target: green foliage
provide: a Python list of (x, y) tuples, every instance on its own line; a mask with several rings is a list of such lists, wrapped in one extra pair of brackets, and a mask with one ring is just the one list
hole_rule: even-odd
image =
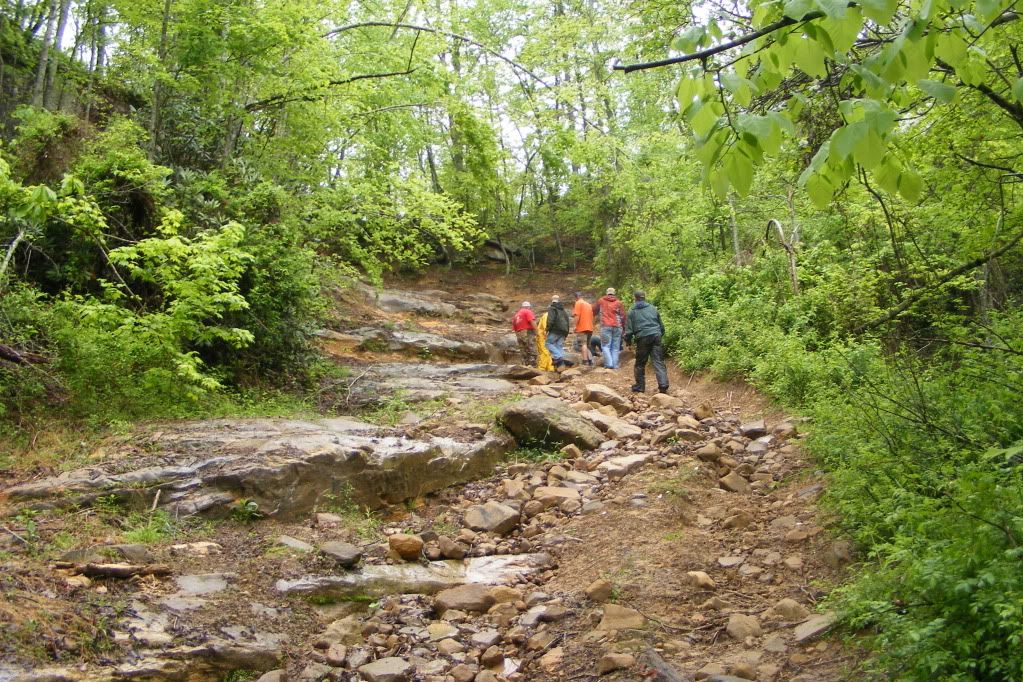
[(153, 512), (144, 513), (136, 512), (129, 514), (124, 523), (125, 529), (123, 536), (124, 540), (129, 543), (146, 544), (155, 544), (174, 537), (177, 533), (177, 527), (170, 515), (165, 510), (157, 510)]

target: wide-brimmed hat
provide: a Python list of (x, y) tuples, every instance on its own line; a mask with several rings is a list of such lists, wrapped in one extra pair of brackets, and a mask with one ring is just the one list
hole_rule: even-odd
[(608, 295), (615, 295), (617, 290), (613, 287), (608, 287), (606, 291), (607, 296)]

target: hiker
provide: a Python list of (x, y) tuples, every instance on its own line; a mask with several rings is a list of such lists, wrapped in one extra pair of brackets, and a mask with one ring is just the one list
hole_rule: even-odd
[(529, 301), (524, 301), (512, 320), (513, 331), (515, 332), (522, 357), (523, 365), (532, 366), (537, 362), (536, 341), (536, 318)]
[(555, 367), (550, 353), (546, 345), (548, 320), (549, 312), (544, 312), (537, 321), (536, 328), (536, 341), (537, 359), (536, 368), (542, 371), (554, 371)]
[(591, 358), (591, 364), (593, 364), (597, 358), (602, 358), (601, 340), (599, 334), (595, 334), (589, 338), (588, 345)]
[(664, 332), (664, 326), (656, 307), (646, 302), (646, 294), (642, 291), (637, 289), (634, 293), (635, 303), (628, 312), (625, 327), (625, 343), (630, 345), (635, 341), (636, 353), (634, 371), (635, 382), (632, 388), (633, 392), (643, 393), (645, 389), (645, 370), (647, 359), (651, 359), (660, 393), (668, 393), (669, 384), (662, 343)]
[(565, 359), (564, 342), (570, 330), (570, 316), (563, 306), (558, 295), (553, 295), (547, 314), (547, 336), (545, 344), (553, 360), (554, 368), (573, 364)]
[(576, 343), (581, 346), (583, 364), (593, 365), (593, 359), (590, 350), (590, 341), (593, 335), (594, 328), (593, 323), (593, 310), (591, 305), (586, 301), (581, 292), (575, 292), (576, 299), (573, 310), (573, 316), (575, 323)]
[(601, 297), (593, 307), (593, 311), (599, 320), (601, 327), (600, 336), (605, 368), (614, 369), (619, 368), (619, 355), (621, 350), (622, 328), (624, 323), (625, 313), (622, 303), (617, 299), (615, 287), (608, 287), (605, 296)]

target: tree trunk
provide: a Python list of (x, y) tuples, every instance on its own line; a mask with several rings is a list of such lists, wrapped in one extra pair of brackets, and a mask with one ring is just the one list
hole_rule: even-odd
[(49, 109), (57, 109), (59, 104), (59, 97), (55, 102), (54, 87), (55, 79), (59, 64), (59, 56), (61, 52), (61, 45), (72, 0), (62, 0), (61, 3), (59, 16), (52, 48), (54, 52), (49, 61), (47, 68), (45, 85), (43, 95), (44, 106)]
[[(154, 81), (149, 130), (150, 136), (150, 142), (148, 154), (150, 160), (154, 160), (159, 146), (160, 113), (163, 103), (162, 73), (158, 73)], [(166, 60), (168, 47), (168, 32), (172, 0), (164, 0), (164, 4), (162, 16), (160, 41), (158, 51), (158, 68), (162, 71)]]
[(732, 240), (734, 257), (734, 261), (736, 265), (742, 265), (737, 218), (735, 206), (734, 195), (729, 195), (729, 210), (731, 225)]
[(32, 92), (32, 107), (43, 107), (43, 100), (45, 80), (47, 70), (50, 46), (52, 41), (57, 18), (58, 0), (50, 0), (46, 23), (46, 30), (40, 50), (37, 66), (35, 80)]

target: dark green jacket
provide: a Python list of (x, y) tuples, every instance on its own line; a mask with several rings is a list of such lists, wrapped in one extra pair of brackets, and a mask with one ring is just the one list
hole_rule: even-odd
[(570, 322), (569, 314), (564, 308), (562, 303), (559, 302), (551, 304), (548, 311), (547, 332), (562, 336), (566, 336), (569, 334)]
[(624, 333), (626, 341), (630, 342), (634, 338), (642, 338), (652, 336), (663, 336), (665, 332), (664, 326), (656, 308), (645, 301), (639, 301), (628, 311)]

